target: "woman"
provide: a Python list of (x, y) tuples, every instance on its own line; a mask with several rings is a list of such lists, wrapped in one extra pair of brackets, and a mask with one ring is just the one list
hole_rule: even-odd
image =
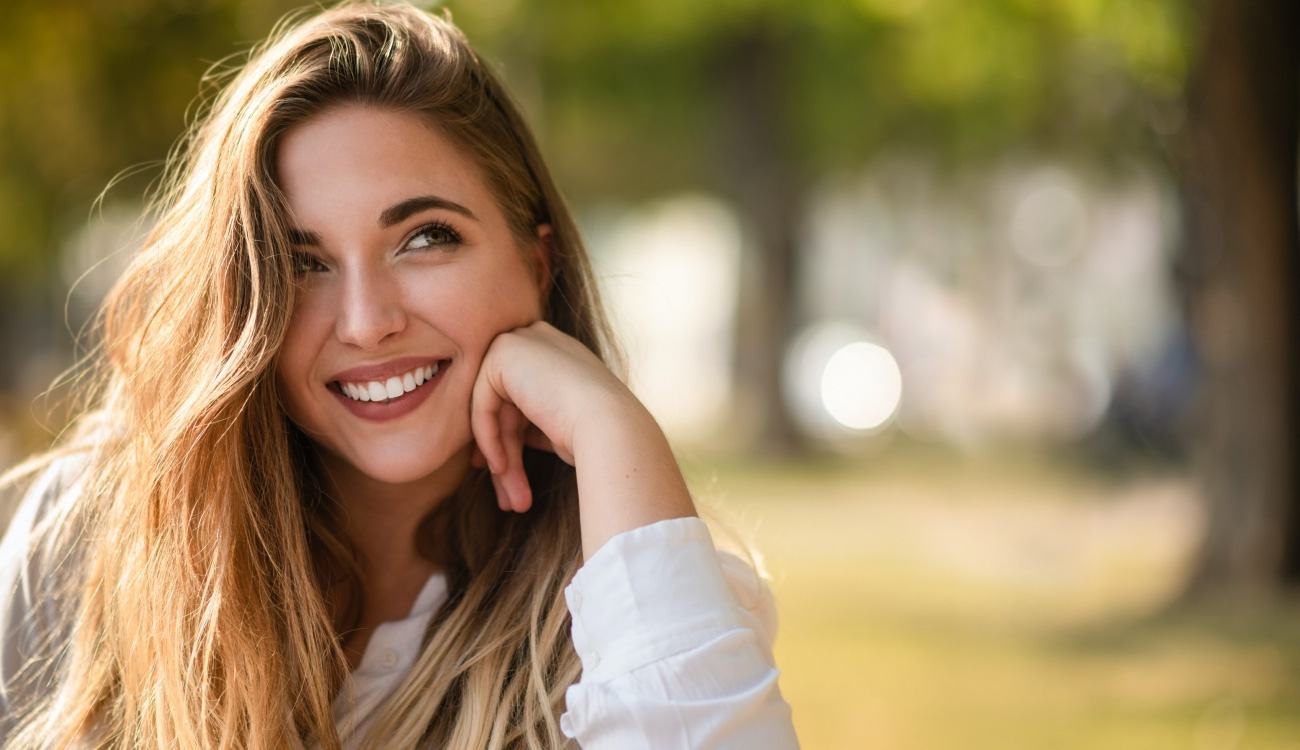
[(407, 7), (347, 4), (277, 31), (227, 85), (169, 166), (146, 245), (105, 301), (92, 407), (61, 448), (12, 472), (11, 479), (45, 469), (28, 491), (0, 552), (1, 684), (7, 747), (530, 747), (788, 747), (796, 744), (771, 653), (775, 617), (767, 588), (737, 557), (715, 551), (660, 429), (605, 362), (613, 349), (581, 239), (516, 107), (451, 22)]

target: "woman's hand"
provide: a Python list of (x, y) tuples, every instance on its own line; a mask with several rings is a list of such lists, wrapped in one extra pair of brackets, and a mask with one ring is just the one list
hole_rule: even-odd
[(666, 518), (696, 514), (669, 444), (651, 415), (622, 382), (580, 342), (546, 322), (540, 321), (499, 334), (487, 349), (471, 394), (471, 427), (476, 445), (472, 460), (478, 466), (488, 465), (502, 510), (527, 511), (533, 498), (522, 461), (524, 445), (552, 452), (577, 469), (584, 549), (588, 556), (613, 534)]
[(471, 428), (476, 442), (472, 463), (490, 468), (503, 510), (527, 511), (531, 504), (531, 491), (522, 464), (523, 445), (553, 452), (570, 465), (575, 465), (574, 436), (579, 424), (605, 411), (613, 412), (615, 406), (630, 410), (643, 407), (620, 380), (583, 344), (543, 320), (496, 335), (485, 354), (471, 396)]

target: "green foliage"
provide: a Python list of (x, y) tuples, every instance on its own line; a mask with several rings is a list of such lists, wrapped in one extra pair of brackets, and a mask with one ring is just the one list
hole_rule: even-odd
[(140, 175), (124, 180), (114, 193), (137, 202), (183, 127), (186, 110), (199, 92), (199, 79), (212, 62), (245, 48), (263, 34), (290, 3), (192, 3), (143, 0), (92, 3), (65, 1), (8, 3), (0, 33), (0, 212), (0, 275), (13, 290), (52, 271), (61, 242), (87, 219), (93, 201), (117, 174), (140, 171)]
[[(1057, 149), (1110, 160), (1157, 156), (1151, 122), (1177, 122), (1191, 34), (1190, 12), (1176, 0), (818, 0), (790, 4), (767, 0), (722, 0), (706, 3), (677, 0), (477, 0), (449, 3), (455, 18), (498, 65), (533, 117), (563, 185), (579, 201), (608, 194), (632, 199), (690, 187), (726, 185), (726, 148), (746, 121), (769, 119), (786, 154), (806, 176), (853, 167), (886, 149), (919, 149), (964, 165), (1017, 148)], [(252, 45), (295, 3), (284, 1), (183, 2), (140, 0), (101, 3), (27, 1), (9, 4), (0, 34), (0, 271), (14, 289), (51, 271), (61, 242), (84, 221), (94, 199), (118, 173), (144, 167), (106, 198), (137, 200), (179, 133), (208, 65)], [(754, 39), (770, 58), (769, 92), (760, 115), (737, 118), (727, 92)]]
[(507, 77), (536, 87), (531, 103), (547, 130), (547, 143), (562, 173), (581, 195), (638, 195), (718, 179), (719, 142), (733, 135), (725, 130), (726, 59), (739, 40), (763, 38), (779, 72), (769, 80), (769, 115), (785, 136), (791, 155), (809, 175), (853, 167), (884, 150), (909, 147), (968, 166), (1013, 149), (1045, 149), (1101, 161), (1160, 158), (1160, 137), (1151, 126), (1178, 120), (1192, 34), (1190, 10), (1174, 0), (1072, 0), (1048, 3), (1031, 0), (819, 0), (795, 4), (756, 0), (698, 3), (672, 1), (598, 2), (563, 0), (543, 4), (523, 2), (450, 3), (458, 19), (479, 42), (507, 62)]

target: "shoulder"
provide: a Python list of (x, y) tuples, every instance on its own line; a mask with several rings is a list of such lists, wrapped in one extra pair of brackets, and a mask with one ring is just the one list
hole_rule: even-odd
[(53, 457), (44, 467), (36, 469), (24, 482), (19, 482), (15, 488), (6, 488), (11, 503), (16, 497), (16, 505), (5, 528), (3, 540), (0, 544), (0, 566), (18, 557), (29, 557), (36, 551), (32, 543), (37, 536), (46, 536), (43, 531), (66, 511), (74, 493), (85, 478), (90, 459), (89, 450), (81, 450)]
[(19, 702), (19, 683), (30, 684), (36, 674), (52, 663), (53, 650), (63, 639), (59, 633), (66, 627), (70, 593), (64, 586), (73, 567), (73, 554), (59, 544), (62, 530), (60, 526), (84, 478), (89, 461), (89, 452), (83, 451), (59, 456), (37, 471), (27, 481), (0, 543), (0, 708), (6, 713)]
[(7, 608), (39, 600), (40, 588), (47, 587), (53, 574), (67, 564), (59, 550), (62, 526), (83, 485), (90, 461), (88, 451), (57, 456), (28, 481), (0, 542), (0, 603)]

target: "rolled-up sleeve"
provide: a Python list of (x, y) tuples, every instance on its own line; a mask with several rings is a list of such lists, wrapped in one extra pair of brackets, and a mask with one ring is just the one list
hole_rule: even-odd
[(705, 523), (694, 516), (660, 521), (612, 537), (584, 564), (564, 592), (572, 618), (572, 639), (584, 667), (580, 680), (568, 688), (561, 730), (587, 750), (654, 748), (743, 748), (750, 750), (798, 748), (789, 706), (780, 693), (772, 649), (776, 628), (776, 611), (770, 590), (748, 564), (730, 553), (717, 551)]

